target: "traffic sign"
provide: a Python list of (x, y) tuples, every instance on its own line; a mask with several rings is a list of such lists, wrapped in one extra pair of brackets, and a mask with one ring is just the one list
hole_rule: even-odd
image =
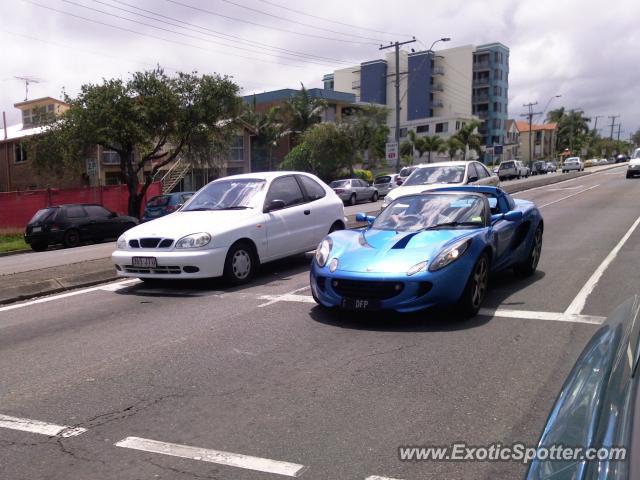
[(398, 143), (396, 142), (387, 142), (389, 143), (386, 143), (385, 153), (387, 162), (394, 162), (397, 160), (398, 156)]
[(501, 155), (503, 152), (503, 145), (494, 145), (494, 154), (497, 155)]
[(93, 158), (87, 158), (85, 162), (86, 164), (86, 172), (88, 176), (92, 176), (97, 174), (97, 163), (95, 159)]

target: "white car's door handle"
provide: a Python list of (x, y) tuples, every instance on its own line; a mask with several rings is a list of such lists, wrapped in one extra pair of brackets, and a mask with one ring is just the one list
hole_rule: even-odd
[(311, 212), (310, 210), (305, 210), (304, 213), (305, 215), (309, 215)]

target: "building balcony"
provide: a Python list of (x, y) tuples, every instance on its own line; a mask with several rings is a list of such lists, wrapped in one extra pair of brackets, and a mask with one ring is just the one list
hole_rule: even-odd
[(352, 81), (352, 89), (360, 89), (361, 84), (360, 80), (356, 80)]
[(489, 81), (490, 81), (488, 77), (484, 78), (473, 79), (473, 85), (476, 86), (485, 85), (489, 85)]
[(431, 104), (433, 108), (443, 108), (444, 106), (443, 102), (439, 100), (433, 100)]
[(477, 71), (482, 70), (490, 70), (491, 68), (489, 61), (483, 61), (473, 64), (473, 69)]
[(435, 84), (431, 86), (431, 91), (434, 92), (444, 92), (444, 86), (441, 84)]
[(432, 72), (432, 74), (433, 76), (438, 75), (444, 75), (445, 73), (444, 68), (442, 67), (433, 67)]
[(488, 118), (489, 114), (489, 112), (487, 111), (480, 111), (475, 114), (475, 115), (481, 119), (485, 120)]
[(487, 94), (478, 94), (480, 95), (475, 95), (473, 98), (473, 103), (488, 103), (489, 101), (489, 95)]

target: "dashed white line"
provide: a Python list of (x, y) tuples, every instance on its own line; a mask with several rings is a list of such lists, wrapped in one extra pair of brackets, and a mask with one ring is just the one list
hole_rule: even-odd
[(128, 437), (114, 444), (115, 446), (160, 454), (213, 463), (262, 472), (277, 474), (290, 477), (298, 477), (308, 468), (304, 465), (233, 453), (164, 442), (137, 437)]
[(484, 308), (479, 310), (479, 315), (485, 316), (511, 318), (554, 321), (593, 324), (598, 325), (603, 323), (606, 319), (606, 317), (571, 314), (555, 312), (535, 311), (500, 309), (488, 309)]
[(548, 203), (538, 206), (538, 209), (540, 209), (557, 203), (567, 199), (578, 195), (591, 190), (600, 186), (600, 184), (595, 185), (579, 191), (575, 193), (565, 196), (561, 198)]
[[(311, 288), (308, 285), (303, 287), (284, 294), (276, 295), (263, 295), (258, 298), (269, 301), (265, 303), (257, 306), (259, 307), (263, 307), (271, 305), (277, 303), (281, 301), (287, 301), (308, 303), (314, 303), (313, 297), (309, 296), (295, 295), (297, 293)], [(311, 298), (311, 302), (307, 300)]]
[(392, 478), (390, 477), (386, 477), (374, 475), (375, 476), (370, 476), (365, 479), (366, 480), (401, 480), (399, 479)]
[(0, 427), (15, 430), (39, 434), (53, 437), (54, 436), (63, 437), (65, 438), (79, 435), (87, 431), (85, 428), (60, 425), (50, 423), (36, 420), (14, 417), (0, 414)]
[(571, 303), (564, 313), (567, 315), (577, 315), (581, 313), (586, 303), (587, 299), (608, 267), (616, 257), (619, 252), (640, 223), (640, 216), (636, 220), (618, 243), (611, 251), (590, 277)]

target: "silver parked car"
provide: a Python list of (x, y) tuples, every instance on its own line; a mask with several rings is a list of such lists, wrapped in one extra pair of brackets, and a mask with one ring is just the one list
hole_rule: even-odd
[(343, 202), (347, 203), (349, 205), (354, 205), (359, 201), (368, 200), (374, 202), (378, 201), (379, 195), (378, 190), (374, 187), (370, 185), (365, 181), (360, 179), (345, 179), (341, 180), (336, 180), (330, 183), (330, 186)]
[(386, 196), (393, 188), (397, 187), (397, 183), (398, 174), (390, 174), (386, 175), (381, 175), (376, 177), (374, 181), (374, 186), (377, 190), (380, 197)]
[(565, 160), (562, 167), (562, 172), (565, 173), (571, 171), (584, 171), (584, 164), (579, 157), (570, 157)]
[(498, 173), (500, 180), (507, 180), (515, 178), (519, 179), (523, 177), (527, 178), (530, 174), (529, 167), (525, 166), (521, 161), (515, 160), (508, 160), (500, 163)]

